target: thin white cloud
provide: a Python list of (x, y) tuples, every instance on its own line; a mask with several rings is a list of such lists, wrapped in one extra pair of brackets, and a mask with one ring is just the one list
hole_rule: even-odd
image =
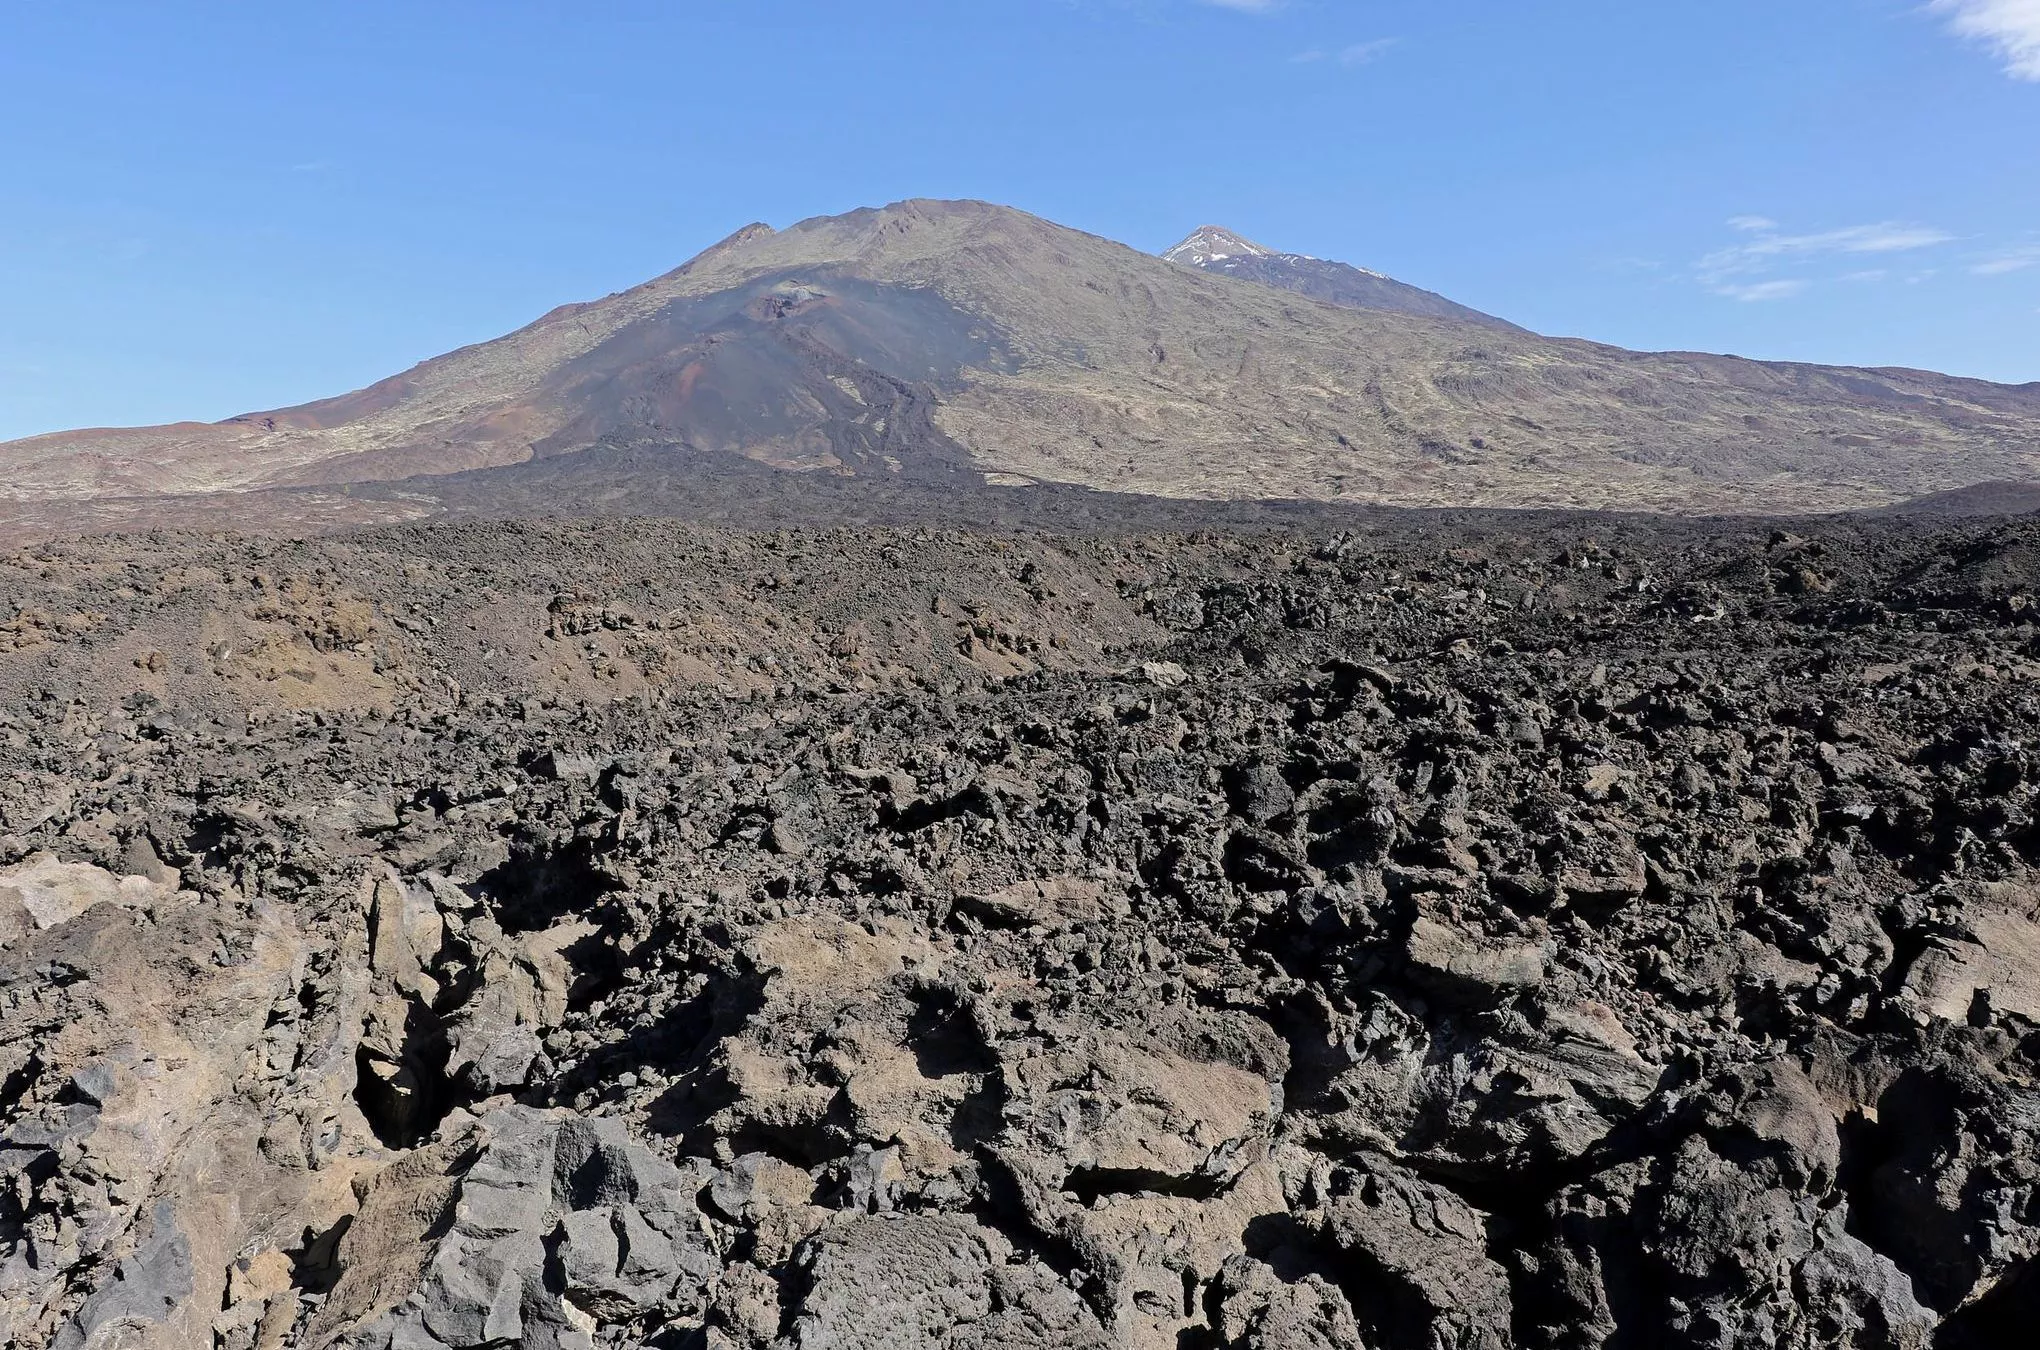
[(1337, 52), (1337, 60), (1343, 65), (1352, 66), (1366, 64), (1378, 59), (1399, 42), (1397, 38), (1382, 38), (1349, 45)]
[(1980, 276), (2002, 276), (2040, 266), (2040, 243), (2034, 243), (2008, 249), (1982, 259), (1971, 265), (1970, 273)]
[(1758, 238), (1712, 255), (1728, 262), (1824, 253), (1873, 254), (1914, 250), (1951, 242), (1954, 235), (1931, 227), (1889, 222), (1854, 226), (1814, 234), (1791, 235), (1761, 230)]
[(1274, 11), (1282, 6), (1284, 0), (1199, 0), (1205, 5), (1247, 13), (1266, 13)]
[(1401, 42), (1399, 38), (1390, 37), (1370, 40), (1330, 50), (1319, 48), (1304, 51), (1290, 58), (1292, 63), (1307, 64), (1330, 62), (1349, 67), (1371, 64)]
[[(1775, 222), (1760, 216), (1737, 216), (1726, 223), (1747, 238), (1703, 256), (1693, 270), (1702, 284), (1719, 295), (1745, 302), (1781, 300), (1802, 293), (1812, 283), (1804, 276), (1786, 274), (1824, 258), (1877, 256), (1928, 249), (1952, 242), (1955, 236), (1934, 227), (1897, 222), (1856, 225), (1828, 231), (1800, 234), (1783, 233)], [(1871, 281), (1884, 269), (1857, 269), (1844, 275), (1848, 281)]]
[(2011, 77), (2040, 82), (2040, 0), (1930, 0), (1930, 10), (1947, 15), (1950, 28), (1957, 34), (1987, 43), (1998, 55)]
[(1778, 279), (1745, 284), (1723, 283), (1714, 287), (1717, 293), (1745, 303), (1776, 301), (1790, 298), (1804, 291), (1808, 283), (1798, 279)]

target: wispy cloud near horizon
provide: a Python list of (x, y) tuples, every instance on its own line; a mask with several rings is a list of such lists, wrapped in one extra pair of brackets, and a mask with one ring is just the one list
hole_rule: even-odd
[(1930, 0), (1929, 9), (1948, 16), (1949, 27), (1958, 34), (1988, 44), (1999, 56), (2008, 74), (2017, 79), (2040, 82), (2040, 0)]
[[(1803, 276), (1779, 276), (1774, 273), (1824, 257), (1867, 256), (1903, 253), (1937, 247), (1955, 241), (1955, 235), (1935, 227), (1899, 222), (1865, 224), (1812, 233), (1786, 234), (1770, 217), (1741, 215), (1730, 218), (1726, 225), (1750, 238), (1704, 255), (1695, 266), (1695, 276), (1713, 293), (1746, 302), (1782, 300), (1808, 290), (1812, 280)], [(1883, 278), (1884, 269), (1856, 269), (1846, 279), (1862, 282)]]
[(1282, 7), (1286, 0), (1198, 0), (1204, 5), (1247, 13), (1265, 13), (1272, 12)]
[(1718, 294), (1746, 303), (1754, 303), (1787, 299), (1802, 293), (1809, 283), (1800, 279), (1776, 279), (1768, 281), (1748, 283), (1724, 282), (1713, 287)]
[(1859, 225), (1818, 233), (1791, 235), (1776, 233), (1776, 224), (1759, 217), (1739, 217), (1730, 223), (1738, 228), (1759, 233), (1759, 237), (1713, 256), (1739, 255), (1753, 259), (1801, 254), (1836, 253), (1866, 254), (1912, 250), (1954, 241), (1955, 236), (1937, 228), (1893, 222)]

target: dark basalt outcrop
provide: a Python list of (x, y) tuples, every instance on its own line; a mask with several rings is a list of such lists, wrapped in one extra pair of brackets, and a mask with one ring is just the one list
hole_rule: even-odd
[(175, 535), (44, 546), (0, 561), (0, 1342), (29, 1346), (1241, 1348), (1966, 1347), (2017, 1345), (2040, 1311), (2040, 622), (2035, 523), (1821, 522), (1794, 526), (1380, 515), (1349, 526), (1071, 535), (916, 527), (742, 532), (646, 521), (439, 526), (303, 544)]

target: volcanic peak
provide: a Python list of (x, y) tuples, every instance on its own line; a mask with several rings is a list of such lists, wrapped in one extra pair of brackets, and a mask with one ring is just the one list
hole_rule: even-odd
[(1200, 227), (1180, 243), (1161, 255), (1167, 260), (1201, 267), (1241, 257), (1274, 257), (1283, 256), (1277, 251), (1252, 241), (1222, 226), (1206, 225)]

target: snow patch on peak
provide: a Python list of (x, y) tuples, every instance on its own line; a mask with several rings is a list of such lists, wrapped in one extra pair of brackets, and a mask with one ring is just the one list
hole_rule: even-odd
[(1235, 258), (1283, 256), (1276, 251), (1248, 240), (1234, 232), (1219, 226), (1202, 226), (1179, 244), (1165, 252), (1162, 256), (1170, 261), (1200, 266)]

